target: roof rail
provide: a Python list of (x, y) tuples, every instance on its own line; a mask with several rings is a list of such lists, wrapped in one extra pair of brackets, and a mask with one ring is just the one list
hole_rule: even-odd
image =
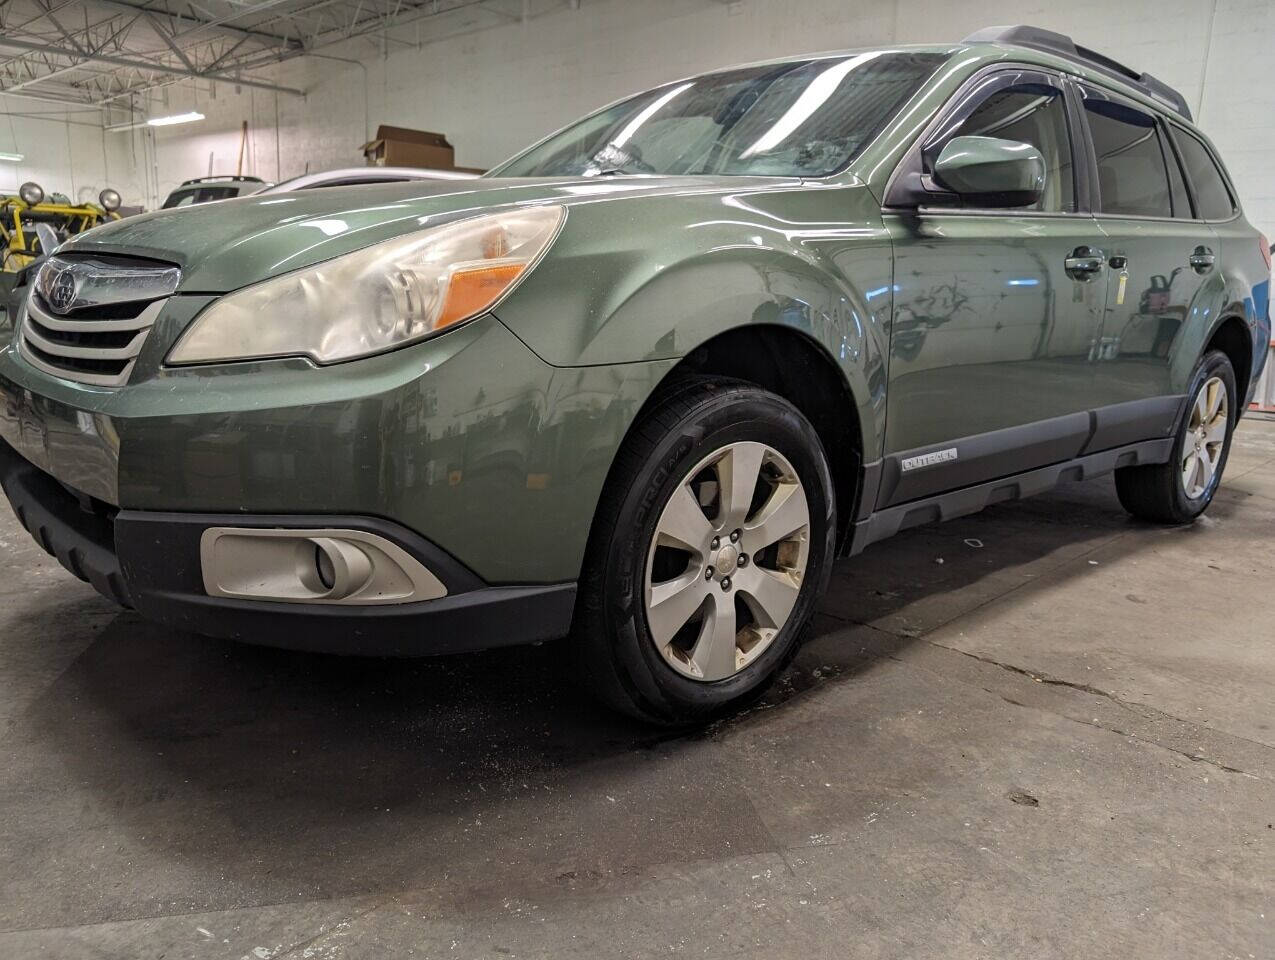
[(260, 178), (255, 176), (245, 175), (215, 175), (204, 177), (194, 178), (183, 181), (179, 186), (185, 186), (202, 183), (219, 182), (265, 182)]
[(1027, 47), (1054, 54), (1079, 63), (1120, 80), (1163, 103), (1189, 121), (1192, 119), (1189, 106), (1180, 92), (1149, 74), (1136, 71), (1109, 57), (1077, 44), (1069, 36), (1041, 28), (1025, 25), (986, 27), (966, 37), (964, 43), (1004, 43)]

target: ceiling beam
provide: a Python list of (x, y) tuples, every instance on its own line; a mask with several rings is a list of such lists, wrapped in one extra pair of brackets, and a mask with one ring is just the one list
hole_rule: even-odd
[(44, 16), (58, 31), (66, 42), (78, 53), (82, 55), (86, 53), (73, 36), (62, 24), (57, 18), (52, 5), (45, 0), (36, 0), (37, 4), (45, 11)]
[(132, 12), (139, 12), (167, 18), (180, 23), (189, 24), (192, 28), (202, 30), (206, 28), (221, 32), (254, 39), (267, 44), (280, 44), (289, 48), (300, 49), (301, 43), (295, 38), (260, 30), (237, 27), (225, 22), (206, 20), (187, 14), (167, 10), (125, 0), (94, 0), (97, 4), (121, 9)]
[(99, 53), (92, 53), (0, 35), (0, 46), (58, 55), (89, 62), (98, 62), (120, 67), (233, 84), (303, 97), (304, 91), (269, 83), (216, 73), (202, 72), (155, 62), (138, 60)]
[(74, 63), (69, 66), (56, 69), (42, 75), (31, 77), (7, 87), (0, 88), (0, 94), (12, 94), (29, 86), (43, 82), (84, 68), (84, 63)]
[(0, 91), (0, 99), (6, 97), (43, 103), (56, 104), (69, 108), (84, 108), (81, 110), (72, 110), (68, 112), (98, 112), (96, 105), (78, 99), (57, 97), (21, 92)]
[(187, 69), (192, 72), (197, 72), (195, 66), (170, 35), (158, 18), (147, 11), (144, 15), (154, 31), (165, 43)]

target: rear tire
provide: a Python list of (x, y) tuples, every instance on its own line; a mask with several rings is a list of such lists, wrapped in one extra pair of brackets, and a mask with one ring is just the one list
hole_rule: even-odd
[(704, 721), (757, 695), (794, 653), (830, 571), (836, 523), (832, 479), (825, 452), (811, 423), (786, 400), (752, 385), (722, 378), (698, 378), (677, 384), (640, 419), (619, 451), (597, 511), (583, 572), (572, 645), (588, 688), (614, 708), (647, 722), (670, 725)]
[(1181, 420), (1168, 463), (1121, 468), (1115, 472), (1117, 495), (1125, 509), (1136, 517), (1158, 523), (1179, 524), (1189, 523), (1206, 510), (1218, 489), (1226, 463), (1238, 414), (1235, 375), (1229, 359), (1219, 350), (1207, 352), (1197, 366), (1190, 383), (1187, 409)]

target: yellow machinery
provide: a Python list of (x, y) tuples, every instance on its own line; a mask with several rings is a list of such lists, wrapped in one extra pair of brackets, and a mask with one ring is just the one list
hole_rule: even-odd
[(20, 271), (34, 260), (50, 252), (45, 246), (51, 247), (108, 219), (119, 219), (120, 194), (109, 187), (99, 194), (100, 205), (46, 202), (42, 188), (34, 182), (27, 182), (20, 187), (17, 195), (0, 195), (0, 241), (3, 245), (3, 272), (12, 273)]

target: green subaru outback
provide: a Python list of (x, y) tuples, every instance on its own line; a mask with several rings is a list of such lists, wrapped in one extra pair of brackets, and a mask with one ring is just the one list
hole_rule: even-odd
[(31, 281), (0, 363), (0, 475), (20, 521), (70, 570), (116, 601), (175, 628), (296, 648), (382, 655), (429, 654), (565, 637), (592, 688), (629, 713), (664, 723), (700, 718), (754, 692), (792, 654), (834, 561), (900, 530), (1113, 471), (1121, 502), (1137, 517), (1187, 523), (1210, 504), (1267, 349), (1270, 266), (1267, 243), (1245, 219), (1222, 163), (1175, 90), (1046, 30), (993, 27), (957, 44), (870, 50), (780, 60), (695, 76), (622, 100), (549, 137), (480, 179), (285, 193), (152, 214), (102, 226), (66, 242)]

